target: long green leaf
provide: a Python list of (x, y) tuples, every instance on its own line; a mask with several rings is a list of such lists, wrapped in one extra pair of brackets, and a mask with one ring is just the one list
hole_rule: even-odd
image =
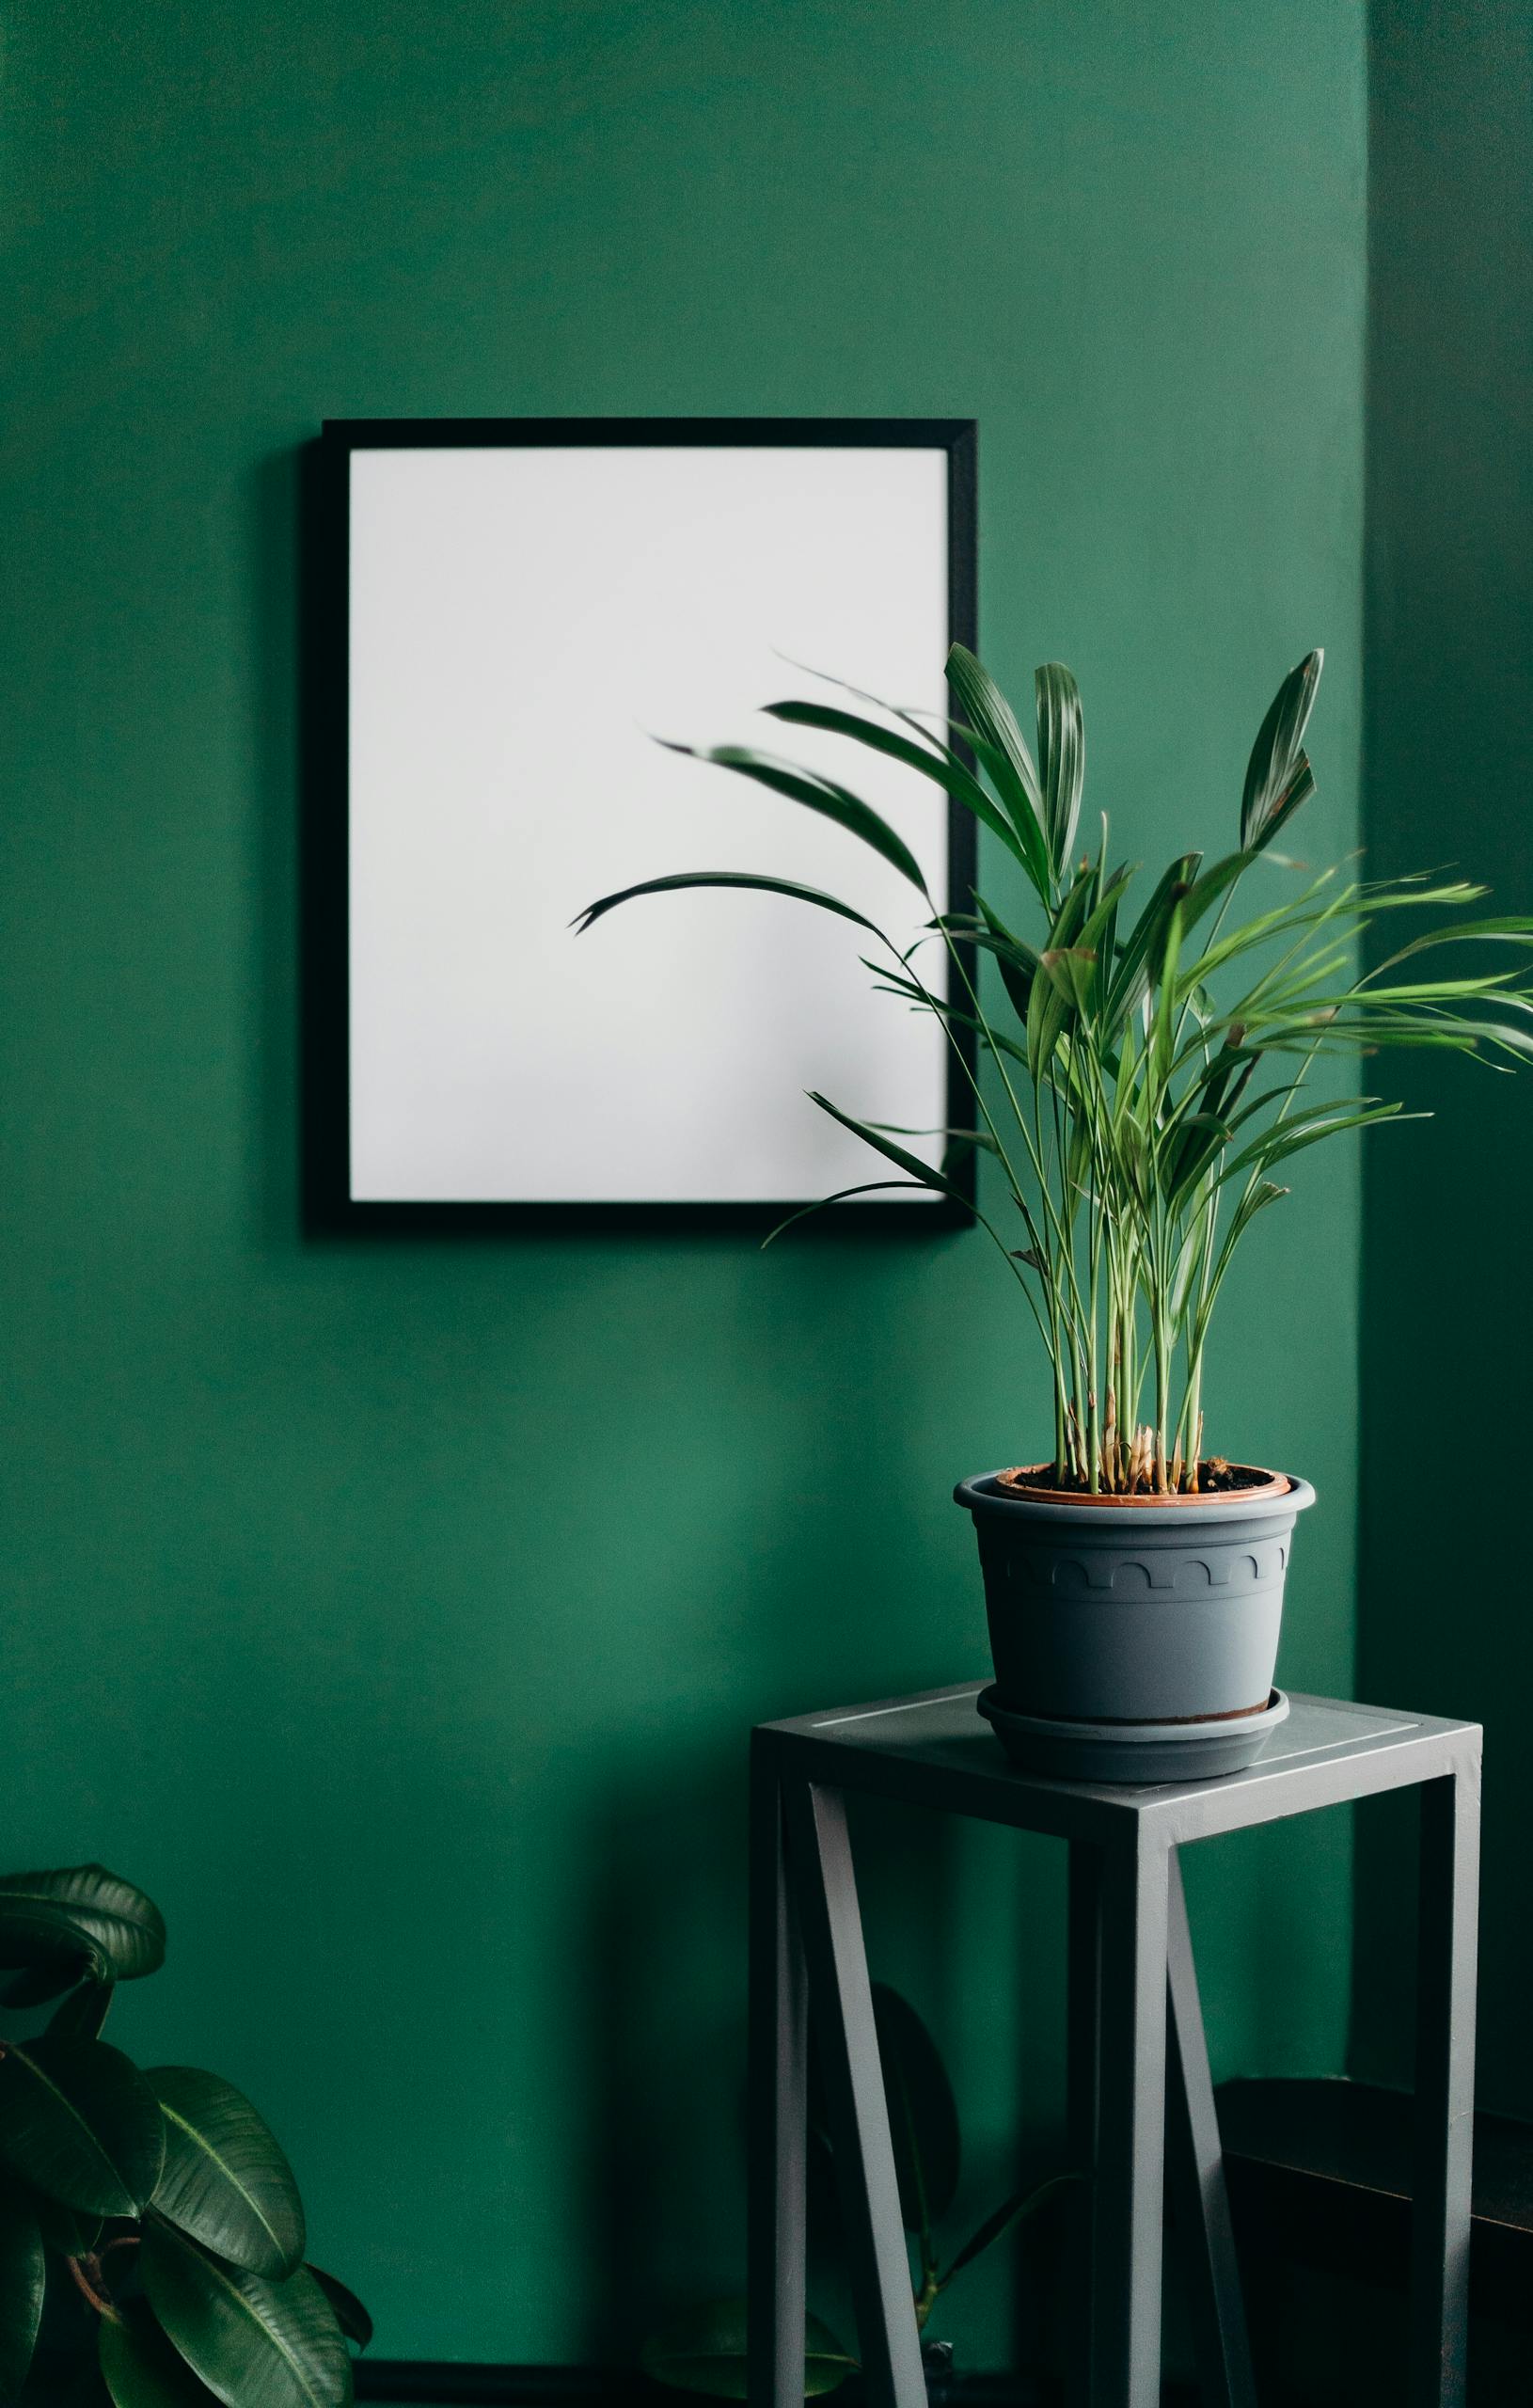
[(1160, 990), (1155, 1008), (1149, 1047), (1161, 1088), (1169, 1078), (1175, 1048), (1177, 1020), (1177, 974), (1182, 928), (1180, 901), (1174, 902), (1167, 917), (1162, 963), (1155, 976)]
[(1048, 947), (1040, 958), (1050, 974), (1035, 980), (1029, 1003), (1027, 1036), (1029, 1066), (1035, 1083), (1041, 1083), (1048, 1072), (1060, 1038), (1089, 990), (1089, 981), (1066, 966), (1071, 960), (1092, 910), (1095, 883), (1089, 873), (1078, 877), (1063, 899), (1051, 928)]
[[(669, 2386), (717, 2398), (743, 2400), (747, 2396), (747, 2307), (744, 2300), (723, 2300), (703, 2305), (678, 2318), (644, 2341), (640, 2351), (640, 2364), (653, 2379)], [(835, 2390), (857, 2367), (857, 2362), (829, 2328), (812, 2313), (805, 2318), (804, 2397), (816, 2398)]]
[(141, 2256), (144, 2283), (155, 2314), (182, 2355), (227, 2408), (347, 2408), (353, 2398), (352, 2364), (340, 2324), (322, 2289), (303, 2267), (278, 2284), (246, 2270), (224, 2266), (156, 2219), (146, 2226)]
[(1026, 854), (1033, 881), (1043, 900), (1048, 901), (1051, 882), (1043, 798), (1037, 771), (1009, 704), (975, 657), (962, 644), (955, 644), (948, 655), (947, 677), (984, 752), (981, 756)]
[(1081, 806), (1084, 771), (1083, 720), (1078, 685), (1070, 670), (1061, 663), (1046, 663), (1035, 673), (1039, 778), (1042, 791), (1043, 819), (1055, 875), (1062, 879), (1070, 860)]
[(847, 789), (831, 781), (742, 747), (695, 748), (680, 743), (667, 743), (664, 749), (728, 769), (838, 824), (878, 853), (924, 895), (928, 891), (920, 865), (902, 838), (876, 810)]
[(1038, 2211), (1051, 2199), (1081, 2178), (1071, 2172), (1049, 2178), (1037, 2185), (1013, 2194), (985, 2219), (956, 2255), (943, 2275), (943, 2288), (1016, 2223)]
[(303, 2207), (288, 2161), (264, 2121), (239, 2090), (218, 2077), (194, 2068), (170, 2067), (153, 2068), (146, 2075), (165, 2115), (166, 2162), (152, 2202), (160, 2213), (232, 2264), (276, 2278), (290, 2274), (303, 2260), (306, 2238)]
[(1165, 932), (1172, 910), (1190, 894), (1203, 856), (1190, 852), (1179, 857), (1165, 869), (1123, 945), (1111, 983), (1105, 1016), (1107, 1036), (1116, 1037), (1141, 1004), (1162, 955)]
[(901, 1180), (864, 1182), (834, 1193), (798, 1208), (776, 1224), (761, 1242), (762, 1252), (795, 1225), (826, 1210), (840, 1202), (868, 1194), (920, 1189), (924, 1192), (930, 1192), (926, 1181)]
[(641, 896), (701, 888), (758, 891), (805, 902), (836, 914), (866, 929), (887, 943), (883, 931), (861, 912), (829, 894), (798, 882), (759, 874), (727, 871), (706, 871), (669, 875), (642, 882), (606, 896), (585, 909), (571, 925), (581, 934), (619, 906)]
[(842, 735), (897, 761), (940, 785), (994, 834), (1017, 861), (1026, 865), (1026, 855), (1013, 828), (975, 779), (945, 748), (936, 752), (861, 717), (829, 706), (789, 701), (766, 706), (766, 715), (787, 723)]
[(1313, 789), (1313, 777), (1302, 746), (1323, 666), (1323, 652), (1317, 649), (1308, 654), (1284, 680), (1263, 721), (1250, 756), (1241, 801), (1241, 844), (1242, 851), (1259, 850)]
[(972, 1210), (968, 1199), (957, 1187), (941, 1173), (900, 1147), (871, 1125), (846, 1114), (817, 1091), (810, 1091), (808, 1100), (901, 1169), (914, 1183), (937, 1190)]
[(101, 2215), (135, 2217), (152, 2195), (164, 2161), (164, 2126), (158, 2103), (140, 2073), (121, 2052), (102, 2041), (45, 2036), (26, 2043), (8, 2043), (0, 2066), (0, 2156), (31, 2185), (68, 2207)]
[(1323, 1112), (1304, 1122), (1297, 1115), (1279, 1124), (1236, 1154), (1222, 1169), (1222, 1183), (1248, 1172), (1268, 1172), (1282, 1161), (1324, 1138), (1387, 1120), (1420, 1117), (1426, 1116), (1404, 1114), (1399, 1101), (1373, 1105), (1362, 1110), (1344, 1112)]
[(37, 2218), (22, 2198), (0, 2194), (0, 2408), (13, 2408), (30, 2369), (41, 2317), (45, 2287), (45, 2264), (42, 2240)]

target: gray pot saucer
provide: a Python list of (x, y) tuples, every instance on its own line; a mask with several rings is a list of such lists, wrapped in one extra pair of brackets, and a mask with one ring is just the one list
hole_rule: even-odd
[(1099, 1723), (1047, 1719), (1015, 1713), (999, 1704), (993, 1686), (980, 1693), (975, 1708), (991, 1725), (1009, 1756), (1025, 1769), (1052, 1778), (1144, 1785), (1213, 1778), (1244, 1768), (1259, 1755), (1269, 1736), (1290, 1712), (1288, 1694), (1274, 1687), (1264, 1710), (1230, 1720), (1184, 1722)]

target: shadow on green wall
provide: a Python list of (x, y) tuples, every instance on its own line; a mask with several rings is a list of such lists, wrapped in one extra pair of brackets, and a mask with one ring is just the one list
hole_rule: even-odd
[[(1372, 11), (1365, 835), (1372, 875), (1452, 862), (1493, 884), (1503, 910), (1533, 904), (1533, 12), (1524, 0), (1377, 0)], [(1480, 2098), (1511, 2113), (1533, 2113), (1525, 2007), (1533, 1981), (1526, 1836), (1533, 1815), (1533, 1758), (1523, 1729), (1533, 1658), (1526, 1542), (1528, 1370), (1533, 1357), (1533, 1082), (1408, 1058), (1397, 1091), (1437, 1116), (1434, 1128), (1383, 1133), (1366, 1154), (1363, 1257), (1360, 1682), (1363, 1696), (1482, 1720), (1487, 1727)], [(1399, 1984), (1411, 1927), (1410, 1817), (1387, 1803), (1359, 1818), (1353, 2063), (1356, 2072), (1408, 2082), (1409, 2035), (1399, 2030)]]

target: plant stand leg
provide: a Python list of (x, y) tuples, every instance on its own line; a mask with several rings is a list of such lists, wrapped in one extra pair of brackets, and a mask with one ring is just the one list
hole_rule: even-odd
[(1453, 1774), (1422, 1783), (1419, 1793), (1420, 1834), (1414, 2187), (1412, 2246), (1412, 2408), (1462, 2408), (1466, 2398), (1470, 2252), (1479, 1816), (1479, 1764), (1477, 1752)]
[(1256, 2408), (1254, 2377), (1180, 1866), (1174, 1849), (1169, 1863), (1167, 1960), (1170, 2068), (1168, 2086), (1168, 2167), (1178, 2228), (1186, 2238), (1193, 2338), (1204, 2408)]
[(824, 2076), (865, 2385), (874, 2408), (925, 2408), (926, 2395), (844, 1801), (838, 1792), (794, 1782), (786, 1792), (789, 1862), (809, 1964), (812, 2009)]
[(1069, 1843), (1067, 1981), (1067, 2137), (1070, 2166), (1079, 2180), (1068, 2197), (1069, 2266), (1067, 2287), (1067, 2396), (1070, 2408), (1091, 2408), (1094, 2192), (1097, 2166), (1100, 2028), (1101, 1891), (1099, 1849), (1087, 1842)]
[(1165, 2113), (1167, 1944), (1169, 1848), (1141, 1825), (1130, 1839), (1104, 1851), (1102, 1873), (1098, 2142), (1093, 2225), (1093, 2408), (1159, 2408), (1161, 2383), (1161, 2302)]
[(807, 1987), (803, 1954), (785, 1860), (782, 1789), (774, 1752), (758, 1738), (751, 1752), (749, 2017), (750, 2111), (748, 2213), (749, 2392), (751, 2408), (803, 2408), (804, 2370), (807, 2090)]

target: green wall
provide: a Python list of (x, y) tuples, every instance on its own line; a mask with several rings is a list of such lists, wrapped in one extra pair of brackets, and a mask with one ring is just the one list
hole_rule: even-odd
[[(9, 1861), (105, 1856), (154, 1891), (173, 1931), (166, 1974), (118, 2010), (130, 2046), (219, 2065), (267, 2107), (305, 2177), (317, 2248), (373, 2301), (385, 2353), (550, 2360), (623, 2350), (659, 2305), (737, 2276), (743, 1738), (759, 1717), (972, 1675), (984, 1661), (977, 1577), (951, 1480), (1035, 1445), (1047, 1407), (1038, 1362), (975, 1237), (874, 1249), (703, 1239), (306, 1240), (296, 1196), (296, 527), (300, 450), (327, 414), (951, 413), (981, 421), (984, 643), (1006, 677), (1063, 656), (1085, 684), (1095, 800), (1135, 851), (1228, 841), (1249, 738), (1279, 674), (1314, 641), (1330, 647), (1307, 845), (1328, 858), (1356, 841), (1366, 133), (1362, 14), (1330, 0), (682, 0), (647, 9), (610, 0), (341, 0), (253, 14), (146, 0), (14, 0), (0, 89), (10, 355), (4, 405), (3, 865), (4, 1798)], [(1314, 1165), (1231, 1294), (1211, 1436), (1316, 1479), (1293, 1586), (1284, 1677), (1320, 1689), (1351, 1687), (1357, 1164), (1342, 1153)], [(889, 1822), (865, 1834), (878, 1947), (952, 2046), (973, 2128), (976, 2204), (1003, 2179), (1018, 2112), (1046, 2125), (1057, 2083), (1060, 1869), (1051, 1854)], [(1333, 2067), (1345, 2048), (1350, 1833), (1335, 1817), (1195, 1861), (1193, 1896), (1220, 2067)], [(949, 2322), (971, 2364), (1006, 2351), (998, 2271)]]
[[(1533, 908), (1533, 10), (1525, 0), (1398, 0), (1376, 12), (1371, 47), (1371, 325), (1368, 375), (1366, 839), (1377, 872), (1454, 860), (1493, 885), (1498, 910)], [(1487, 1728), (1480, 2059), (1483, 2103), (1533, 2115), (1525, 2010), (1533, 1975), (1525, 1850), (1533, 1782), (1522, 1712), (1532, 1671), (1520, 1431), (1533, 1337), (1527, 1199), (1533, 1187), (1533, 1095), (1525, 1081), (1413, 1064), (1399, 1087), (1438, 1117), (1431, 1130), (1399, 1133), (1408, 1166), (1385, 1136), (1367, 1159), (1364, 1250), (1361, 1681), (1366, 1694), (1481, 1719)], [(1387, 2010), (1410, 1935), (1409, 1817), (1372, 1814), (1360, 1849), (1357, 2068), (1410, 2078), (1399, 2018)]]

